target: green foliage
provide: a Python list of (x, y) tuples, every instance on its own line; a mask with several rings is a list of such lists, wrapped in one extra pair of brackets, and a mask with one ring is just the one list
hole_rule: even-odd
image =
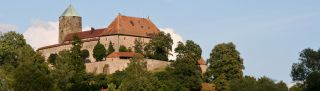
[(306, 48), (308, 49), (304, 49), (300, 54), (300, 59), (299, 57), (300, 62), (296, 63), (295, 62), (292, 66), (291, 76), (294, 81), (305, 81), (307, 77), (308, 76), (313, 72), (320, 72), (320, 61), (319, 63), (320, 57), (320, 49), (317, 51), (312, 50), (314, 49)]
[(51, 54), (50, 55), (48, 58), (48, 62), (53, 65), (54, 65), (56, 64), (55, 60), (56, 61), (58, 55), (55, 53)]
[(81, 55), (82, 59), (85, 59), (89, 57), (89, 51), (86, 49), (85, 49), (81, 51)]
[(186, 44), (179, 42), (178, 47), (174, 50), (178, 53), (176, 61), (172, 63), (171, 67), (173, 68), (169, 69), (170, 72), (171, 70), (171, 74), (174, 79), (183, 87), (181, 88), (186, 88), (190, 90), (200, 90), (201, 84), (202, 83), (201, 76), (201, 72), (198, 65), (197, 66), (197, 62), (201, 57), (201, 55), (202, 51), (199, 45), (190, 40), (188, 40), (187, 39)]
[(314, 72), (310, 74), (307, 78), (305, 83), (305, 87), (304, 91), (320, 91), (320, 85), (319, 87), (320, 81), (320, 73), (318, 72)]
[(123, 71), (127, 74), (126, 76), (123, 80), (120, 86), (120, 90), (123, 91), (149, 91), (158, 90), (161, 88), (156, 84), (158, 84), (158, 80), (152, 76), (150, 72), (147, 71), (146, 65), (143, 61), (143, 57), (140, 55), (141, 56), (136, 55), (129, 61), (131, 61), (127, 68)]
[(119, 52), (128, 52), (128, 50), (125, 46), (121, 45), (119, 49)]
[(107, 55), (109, 55), (115, 51), (115, 50), (111, 41), (109, 43)]
[(116, 71), (116, 72), (112, 74), (109, 78), (109, 83), (113, 83), (116, 87), (117, 90), (121, 84), (123, 80), (127, 75), (124, 71)]
[(296, 83), (288, 89), (290, 90), (288, 91), (303, 91), (302, 88), (302, 84), (300, 83)]
[(107, 52), (104, 46), (104, 45), (101, 44), (100, 41), (98, 41), (93, 50), (93, 56), (96, 60), (97, 61), (102, 61), (103, 58), (105, 58), (107, 54), (105, 53)]
[(242, 70), (244, 69), (243, 63), (243, 59), (240, 56), (240, 54), (236, 49), (235, 45), (232, 43), (223, 43), (215, 46), (210, 55), (210, 58), (207, 60), (209, 64), (208, 70), (207, 75), (208, 73), (208, 81), (212, 82), (212, 81), (221, 75), (224, 75), (226, 79), (226, 80), (230, 81), (229, 80), (241, 78), (243, 74)]
[(53, 90), (53, 81), (51, 76), (49, 75), (48, 64), (45, 63), (43, 58), (39, 55), (34, 55), (33, 57), (27, 58), (26, 57), (25, 62), (21, 63), (14, 72), (14, 76), (15, 80), (14, 85), (13, 83), (14, 90), (19, 91), (48, 91)]
[(1, 37), (0, 35), (0, 66), (4, 64), (9, 64), (9, 65), (14, 67), (15, 69), (18, 65), (19, 61), (23, 61), (23, 58), (29, 56), (30, 56), (35, 53), (31, 47), (31, 46), (27, 44), (22, 34), (19, 34), (15, 32), (11, 31), (11, 32), (4, 33)]
[(112, 83), (110, 84), (108, 84), (108, 91), (116, 91), (116, 85)]
[(0, 78), (1, 84), (1, 90), (13, 90), (22, 91), (20, 90), (27, 91), (34, 91), (51, 90), (52, 88), (51, 77), (47, 75), (49, 74), (48, 68), (46, 63), (44, 63), (44, 58), (34, 52), (30, 45), (26, 44), (26, 42), (22, 34), (19, 34), (15, 32), (9, 32), (2, 35), (0, 37), (0, 66), (1, 74)]
[(282, 81), (276, 83), (272, 80), (270, 78), (264, 77), (259, 78), (258, 80), (253, 77), (247, 76), (244, 77), (239, 79), (234, 79), (229, 82), (230, 86), (229, 85), (230, 90), (228, 91), (288, 91), (288, 88), (286, 84)]
[(153, 37), (145, 47), (144, 49), (146, 53), (145, 55), (149, 58), (154, 59), (168, 61), (168, 55), (170, 55), (170, 53), (169, 53), (172, 49), (173, 40), (171, 38), (170, 34), (165, 34), (164, 32), (160, 32), (159, 34)]
[[(318, 87), (317, 87), (320, 82), (320, 74), (319, 76), (320, 70), (320, 48), (318, 51), (312, 50), (314, 49), (306, 48), (308, 49), (304, 49), (300, 54), (299, 62), (292, 65), (291, 76), (294, 82), (295, 81), (301, 82), (303, 83), (301, 87), (302, 87), (303, 90), (308, 91), (318, 91), (320, 88)], [(314, 85), (317, 84), (317, 86)]]
[(214, 81), (214, 83), (216, 86), (217, 91), (228, 91), (230, 89), (228, 80), (226, 80), (226, 77), (222, 74), (223, 75), (219, 75)]
[(136, 40), (135, 38), (134, 45), (135, 43), (134, 47), (134, 51), (137, 53), (143, 54), (144, 43), (142, 42), (141, 38), (137, 38)]

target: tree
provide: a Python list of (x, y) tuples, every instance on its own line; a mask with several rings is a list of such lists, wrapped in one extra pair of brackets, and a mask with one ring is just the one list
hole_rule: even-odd
[(106, 57), (107, 53), (106, 55), (106, 50), (104, 46), (104, 45), (101, 44), (99, 40), (98, 42), (95, 46), (93, 50), (93, 56), (96, 60), (97, 61), (102, 61), (102, 59)]
[(185, 45), (181, 42), (179, 42), (178, 46), (175, 50), (177, 54), (178, 53), (176, 61), (173, 62), (171, 66), (172, 67), (169, 71), (173, 72), (171, 74), (173, 78), (175, 78), (178, 83), (182, 85), (181, 86), (190, 90), (200, 90), (202, 81), (201, 78), (201, 72), (198, 65), (197, 66), (197, 62), (201, 57), (201, 55), (202, 51), (199, 45), (190, 40), (187, 40)]
[(149, 91), (158, 90), (161, 88), (158, 88), (156, 84), (158, 83), (157, 79), (156, 79), (152, 76), (150, 72), (147, 71), (146, 65), (143, 61), (143, 56), (141, 55), (135, 55), (130, 61), (130, 63), (126, 69), (123, 71), (127, 74), (130, 74), (126, 76), (123, 80), (120, 86), (120, 89), (123, 91)]
[(300, 54), (300, 59), (299, 57), (300, 62), (296, 63), (295, 62), (292, 66), (291, 76), (294, 82), (295, 81), (305, 81), (308, 76), (313, 72), (320, 72), (320, 49), (317, 51), (312, 50), (314, 49), (306, 48), (308, 49), (304, 49)]
[(308, 91), (320, 91), (320, 86), (319, 88), (320, 80), (320, 73), (318, 72), (314, 72), (310, 74), (307, 78), (305, 84), (305, 89), (303, 90)]
[(19, 61), (23, 61), (23, 57), (28, 56), (30, 56), (34, 54), (35, 53), (30, 45), (27, 44), (22, 34), (17, 33), (12, 31), (5, 33), (4, 34), (0, 36), (0, 66), (4, 64), (9, 64), (9, 65), (14, 67), (14, 68), (18, 66)]
[(172, 50), (173, 39), (172, 41), (170, 34), (169, 33), (165, 34), (164, 32), (160, 32), (160, 33), (153, 37), (152, 38), (149, 42), (148, 44), (147, 42), (145, 49), (144, 49), (146, 53), (146, 56), (150, 58), (159, 60), (168, 61), (168, 55), (170, 55), (170, 51)]
[(89, 57), (89, 51), (86, 49), (85, 49), (81, 51), (81, 55), (82, 59), (85, 59)]
[(222, 74), (223, 75), (219, 75), (219, 77), (217, 77), (215, 81), (214, 82), (214, 83), (216, 86), (217, 91), (228, 91), (230, 89), (228, 80), (226, 80), (226, 77)]
[(125, 46), (121, 45), (119, 49), (119, 52), (128, 52), (128, 50)]
[(319, 84), (320, 82), (318, 78), (320, 77), (319, 75), (320, 71), (320, 48), (318, 51), (312, 50), (314, 49), (306, 48), (308, 49), (304, 49), (301, 53), (300, 51), (300, 56), (299, 60), (301, 60), (297, 63), (293, 63), (291, 72), (291, 76), (293, 80), (293, 81), (302, 82), (302, 86), (301, 86), (303, 90), (310, 91), (316, 91), (320, 89), (314, 84)]
[(58, 55), (55, 53), (51, 54), (50, 55), (48, 58), (48, 62), (53, 65), (55, 65), (57, 63), (55, 62)]
[(243, 59), (240, 56), (240, 54), (236, 49), (235, 45), (232, 43), (223, 43), (215, 46), (210, 55), (210, 57), (208, 60), (209, 65), (207, 75), (208, 73), (208, 80), (211, 82), (221, 75), (225, 75), (226, 80), (230, 81), (229, 80), (241, 78), (243, 74), (242, 70), (244, 69), (243, 63)]
[(277, 83), (271, 79), (265, 76), (258, 79), (255, 78), (250, 76), (246, 76), (238, 79), (233, 79), (230, 81), (229, 82), (229, 91), (288, 91), (287, 85), (282, 81), (281, 81)]
[(134, 45), (135, 43), (134, 47), (134, 51), (137, 53), (143, 54), (144, 43), (142, 42), (141, 38), (137, 38), (136, 40), (135, 38)]
[(107, 55), (109, 55), (115, 51), (115, 50), (111, 41), (110, 40), (108, 48), (108, 52)]
[(302, 88), (302, 84), (300, 83), (296, 83), (288, 89), (290, 90), (288, 91), (303, 91)]
[(14, 90), (21, 91), (41, 91), (46, 90), (44, 91), (49, 91), (53, 90), (53, 80), (51, 76), (49, 75), (48, 64), (45, 63), (44, 58), (43, 58), (39, 55), (35, 55), (29, 58), (25, 57), (25, 62), (23, 62), (15, 69), (14, 74), (15, 81), (13, 85), (14, 89)]
[(115, 84), (115, 88), (118, 89), (119, 89), (119, 87), (121, 84), (123, 80), (127, 75), (126, 72), (122, 71), (116, 71), (116, 72), (110, 75), (109, 78), (109, 83)]

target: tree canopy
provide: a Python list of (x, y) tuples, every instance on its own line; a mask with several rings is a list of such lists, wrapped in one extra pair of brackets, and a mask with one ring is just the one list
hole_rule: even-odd
[(232, 43), (223, 43), (215, 46), (210, 55), (210, 58), (206, 61), (209, 63), (208, 72), (207, 71), (208, 76), (208, 80), (212, 82), (213, 80), (217, 78), (221, 75), (224, 75), (227, 81), (228, 80), (242, 78), (243, 74), (242, 70), (244, 69), (243, 60), (240, 56), (240, 54), (236, 49), (235, 45)]
[(108, 49), (107, 54), (108, 55), (109, 55), (115, 51), (114, 46), (113, 48), (113, 44), (110, 40), (108, 47), (107, 51)]
[(161, 32), (155, 36), (153, 36), (151, 40), (146, 45), (144, 49), (146, 53), (145, 54), (148, 58), (155, 59), (159, 60), (168, 61), (168, 55), (170, 55), (170, 51), (172, 51), (172, 47), (173, 41), (170, 34), (168, 32), (167, 34), (163, 32)]
[(297, 63), (293, 63), (291, 72), (291, 76), (293, 81), (302, 82), (302, 89), (308, 91), (316, 91), (320, 90), (318, 84), (320, 84), (320, 48), (318, 51), (312, 50), (314, 49), (306, 48), (308, 49), (304, 49), (300, 54), (299, 62)]
[(101, 41), (98, 41), (93, 50), (93, 56), (96, 60), (97, 61), (103, 61), (101, 60), (107, 56), (107, 51), (104, 46), (104, 45), (99, 42)]

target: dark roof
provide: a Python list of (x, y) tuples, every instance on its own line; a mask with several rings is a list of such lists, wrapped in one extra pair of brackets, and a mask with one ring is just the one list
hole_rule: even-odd
[(81, 39), (93, 38), (98, 37), (100, 36), (102, 32), (106, 30), (106, 28), (101, 28), (103, 29), (97, 29), (85, 31), (81, 32), (73, 33), (66, 35), (64, 41), (71, 41), (72, 40), (74, 35), (76, 35)]
[[(37, 49), (38, 50), (40, 50), (50, 48), (56, 47), (64, 45), (68, 45), (72, 43), (70, 42), (65, 42), (67, 43), (63, 43), (51, 45), (42, 47)], [(100, 39), (98, 38), (92, 38), (94, 39), (84, 40), (80, 40), (83, 42), (97, 41)]]

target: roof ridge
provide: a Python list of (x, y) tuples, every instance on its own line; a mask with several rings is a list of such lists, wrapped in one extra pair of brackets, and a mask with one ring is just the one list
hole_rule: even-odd
[(65, 8), (65, 10), (62, 14), (61, 16), (80, 16), (77, 12), (73, 6), (73, 5), (70, 4), (66, 10)]

